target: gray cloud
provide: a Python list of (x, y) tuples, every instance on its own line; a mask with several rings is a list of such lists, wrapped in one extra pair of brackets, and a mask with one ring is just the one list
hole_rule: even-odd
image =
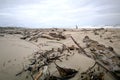
[(0, 25), (7, 26), (5, 25), (26, 26), (34, 26), (32, 27), (41, 26), (59, 26), (57, 27), (66, 26), (73, 26), (77, 24), (80, 25), (103, 25), (119, 24), (120, 22), (120, 4), (120, 0), (58, 0), (60, 1), (54, 0), (0, 0)]

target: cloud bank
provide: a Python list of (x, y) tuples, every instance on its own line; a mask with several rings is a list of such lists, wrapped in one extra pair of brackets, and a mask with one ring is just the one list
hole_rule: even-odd
[(120, 22), (120, 5), (120, 0), (0, 0), (0, 25), (3, 26), (20, 26), (25, 27), (23, 26), (30, 27), (71, 27), (77, 25), (83, 26), (92, 25), (112, 25), (119, 24)]

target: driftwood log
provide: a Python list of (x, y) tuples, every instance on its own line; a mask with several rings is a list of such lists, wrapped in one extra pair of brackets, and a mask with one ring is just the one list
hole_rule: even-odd
[(42, 75), (43, 74), (42, 71), (38, 71), (40, 72), (34, 77), (34, 80), (39, 80), (39, 79)]
[(107, 71), (108, 72), (117, 80), (119, 80), (120, 79), (119, 75), (118, 77), (115, 72), (111, 71), (103, 64), (98, 60), (96, 60), (96, 64), (97, 64)]
[(76, 40), (71, 36), (71, 38), (73, 41), (79, 48), (87, 57), (90, 57), (90, 55), (88, 55), (84, 49), (76, 42), (78, 41), (74, 41)]

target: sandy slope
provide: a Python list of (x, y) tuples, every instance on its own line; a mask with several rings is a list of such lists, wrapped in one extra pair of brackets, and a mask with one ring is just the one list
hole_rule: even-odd
[(19, 37), (12, 35), (5, 35), (5, 37), (0, 37), (0, 80), (21, 80), (21, 78), (15, 77), (15, 74), (21, 70), (22, 68), (22, 63), (25, 59), (26, 57), (30, 55), (34, 52), (36, 51), (37, 47), (34, 45), (30, 43), (19, 39)]

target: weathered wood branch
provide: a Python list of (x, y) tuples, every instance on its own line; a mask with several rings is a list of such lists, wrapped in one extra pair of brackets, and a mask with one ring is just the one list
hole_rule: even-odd
[(43, 74), (41, 70), (34, 78), (34, 80), (39, 80), (39, 79)]
[(107, 71), (117, 80), (119, 80), (120, 78), (120, 77), (115, 74), (115, 72), (111, 71), (100, 62), (101, 61), (96, 60), (96, 63)]
[(94, 68), (97, 63), (96, 61), (94, 64), (94, 65), (87, 69), (89, 70), (86, 70), (86, 73), (90, 71), (90, 70)]
[(71, 38), (73, 41), (79, 48), (87, 57), (90, 57), (86, 52), (77, 42), (78, 41), (74, 41), (76, 40), (71, 36)]

